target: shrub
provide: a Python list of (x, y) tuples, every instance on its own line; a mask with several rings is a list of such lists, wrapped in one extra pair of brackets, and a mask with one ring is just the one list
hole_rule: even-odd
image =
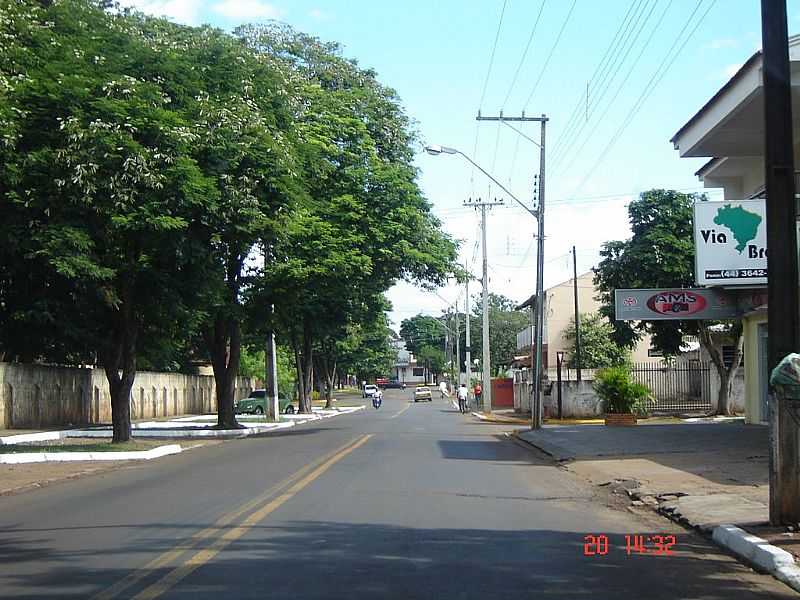
[(603, 403), (603, 409), (606, 414), (620, 414), (631, 413), (642, 414), (646, 412), (646, 401), (650, 394), (649, 389), (644, 385), (633, 381), (627, 367), (621, 366), (603, 369), (597, 372), (595, 377), (594, 388)]

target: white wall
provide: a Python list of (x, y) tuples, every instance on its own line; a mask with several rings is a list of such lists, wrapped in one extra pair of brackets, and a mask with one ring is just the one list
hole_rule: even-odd
[[(58, 367), (0, 362), (0, 428), (32, 428), (91, 423), (106, 423), (111, 421), (111, 406), (108, 382), (103, 369)], [(131, 419), (146, 419), (183, 414), (216, 412), (215, 386), (213, 377), (172, 373), (138, 372), (131, 393)], [(236, 399), (247, 396), (253, 388), (253, 381), (248, 378), (237, 378)]]

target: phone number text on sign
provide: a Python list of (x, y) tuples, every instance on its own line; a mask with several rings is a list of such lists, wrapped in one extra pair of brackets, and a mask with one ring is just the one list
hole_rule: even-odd
[[(635, 555), (669, 556), (674, 555), (674, 547), (677, 543), (676, 535), (671, 534), (625, 534), (618, 547), (621, 551), (623, 549), (628, 556)], [(609, 541), (609, 536), (605, 534), (588, 534), (583, 537), (583, 556), (606, 556), (613, 546)]]

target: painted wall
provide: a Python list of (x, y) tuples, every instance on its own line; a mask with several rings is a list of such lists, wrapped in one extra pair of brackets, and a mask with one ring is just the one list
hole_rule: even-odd
[(744, 356), (743, 360), (744, 374), (745, 418), (747, 423), (767, 423), (768, 415), (762, 415), (760, 397), (761, 384), (762, 386), (759, 359), (759, 349), (758, 326), (763, 323), (767, 323), (767, 315), (765, 311), (760, 311), (747, 316), (743, 320), (744, 344)]
[[(103, 369), (70, 368), (10, 363), (0, 363), (0, 428), (30, 428), (105, 423), (111, 422), (111, 408), (109, 386)], [(185, 414), (212, 413), (216, 411), (215, 385), (213, 377), (170, 373), (140, 372), (136, 375), (130, 398), (132, 419), (147, 419)], [(247, 397), (255, 385), (250, 378), (237, 378), (235, 398)]]

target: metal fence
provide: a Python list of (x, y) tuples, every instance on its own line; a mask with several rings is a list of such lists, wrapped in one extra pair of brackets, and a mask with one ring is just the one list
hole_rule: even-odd
[(704, 411), (711, 411), (711, 377), (709, 363), (700, 361), (692, 360), (687, 362), (671, 363), (637, 363), (633, 365), (631, 372), (634, 380), (645, 385), (651, 390), (654, 402), (650, 409), (654, 412), (677, 413)]

